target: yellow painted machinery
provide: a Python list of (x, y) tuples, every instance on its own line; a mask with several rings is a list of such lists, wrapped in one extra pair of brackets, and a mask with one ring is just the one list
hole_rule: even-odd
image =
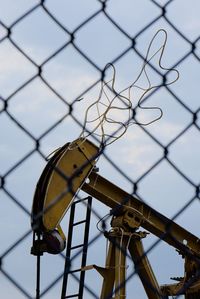
[[(97, 270), (103, 278), (102, 288), (100, 298), (105, 299), (111, 298), (116, 299), (126, 298), (126, 260), (128, 251), (132, 259), (136, 270), (144, 287), (148, 299), (163, 299), (169, 298), (169, 296), (184, 295), (186, 299), (191, 299), (200, 298), (200, 239), (132, 195), (121, 189), (100, 175), (96, 168), (96, 162), (101, 154), (101, 150), (87, 139), (78, 139), (73, 142), (65, 145), (56, 151), (52, 157), (48, 162), (39, 180), (37, 185), (33, 202), (32, 215), (32, 228), (35, 236), (39, 236), (38, 238), (34, 237), (32, 249), (32, 254), (39, 256), (46, 252), (54, 254), (60, 253), (65, 247), (65, 237), (60, 226), (60, 222), (71, 205), (77, 193), (80, 189), (101, 202), (110, 208), (112, 217), (111, 225), (112, 229), (104, 234), (109, 241), (109, 246), (105, 268), (94, 265), (84, 267), (81, 271), (86, 271), (93, 268)], [(153, 234), (175, 248), (184, 259), (184, 273), (177, 283), (160, 286), (157, 281), (142, 245), (142, 240), (149, 232)], [(148, 231), (140, 231), (141, 227)]]

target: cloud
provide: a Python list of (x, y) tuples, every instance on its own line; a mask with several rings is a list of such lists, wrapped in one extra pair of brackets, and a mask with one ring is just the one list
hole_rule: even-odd
[(19, 87), (30, 78), (36, 74), (36, 70), (35, 66), (31, 63), (16, 49), (13, 46), (9, 41), (5, 41), (1, 44), (0, 51), (0, 87), (2, 96), (6, 97), (16, 90)]

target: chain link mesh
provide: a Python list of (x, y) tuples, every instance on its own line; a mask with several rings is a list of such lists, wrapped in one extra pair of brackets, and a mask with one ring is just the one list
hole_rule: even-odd
[[(153, 78), (157, 78), (162, 84), (144, 99), (147, 106), (155, 103), (163, 109), (164, 119), (148, 127), (138, 126), (111, 147), (105, 150), (98, 166), (102, 174), (163, 213), (198, 236), (199, 190), (199, 119), (200, 107), (198, 103), (198, 82), (200, 55), (199, 47), (200, 35), (196, 34), (199, 27), (199, 20), (195, 18), (195, 8), (198, 4), (177, 1), (145, 1), (143, 5), (137, 1), (111, 1), (88, 1), (87, 4), (44, 1), (31, 1), (20, 6), (15, 5), (6, 11), (6, 5), (2, 3), (0, 22), (1, 87), (0, 106), (1, 142), (0, 148), (1, 156), (0, 182), (1, 208), (1, 278), (2, 298), (35, 298), (35, 260), (30, 254), (32, 232), (30, 228), (30, 218), (32, 199), (36, 182), (46, 162), (46, 156), (57, 147), (76, 138), (83, 125), (82, 111), (88, 100), (93, 97), (105, 75), (104, 67), (107, 62), (114, 64), (119, 74), (119, 85), (125, 83), (123, 76), (128, 77), (131, 72), (137, 73), (145, 57), (145, 50), (153, 34), (160, 28), (165, 28), (169, 34), (169, 43), (165, 59), (171, 68), (177, 68), (180, 73), (180, 80), (170, 87), (166, 83), (166, 74), (161, 73), (154, 65), (150, 65)], [(153, 267), (162, 284), (170, 276), (182, 276), (181, 259), (158, 239), (152, 236), (145, 243), (146, 253), (152, 261)], [(42, 266), (42, 283), (41, 298), (59, 298), (63, 273), (64, 255), (56, 257), (45, 257)], [(96, 228), (96, 223), (109, 211), (97, 201), (92, 206), (91, 234), (88, 249), (88, 263), (105, 263), (105, 242), (102, 235)], [(84, 294), (88, 298), (99, 298), (100, 279), (90, 270), (86, 275)], [(146, 298), (137, 279), (136, 271), (129, 265), (127, 277), (127, 292), (135, 293), (135, 298)], [(74, 272), (72, 276), (71, 289), (75, 288), (80, 278)], [(188, 23), (180, 17), (182, 10), (188, 10)], [(80, 254), (82, 250), (78, 250), (71, 260), (73, 266)], [(83, 212), (78, 211), (76, 217), (80, 220)], [(81, 232), (77, 231), (76, 238), (80, 238)], [(67, 227), (68, 215), (63, 225)], [(131, 281), (135, 277), (135, 287)], [(98, 254), (98, 261), (94, 260)]]

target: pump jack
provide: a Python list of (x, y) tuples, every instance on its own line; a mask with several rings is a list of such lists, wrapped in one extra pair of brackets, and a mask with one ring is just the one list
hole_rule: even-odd
[[(82, 271), (88, 270), (92, 268), (96, 269), (103, 277), (103, 283), (100, 298), (105, 299), (111, 298), (114, 299), (125, 298), (126, 278), (126, 258), (128, 249), (147, 296), (150, 299), (165, 299), (170, 298), (167, 296), (184, 295), (186, 299), (191, 299), (200, 298), (200, 242), (199, 238), (155, 210), (137, 198), (118, 187), (103, 177), (97, 171), (96, 166), (96, 161), (100, 154), (99, 148), (88, 140), (78, 139), (70, 143), (68, 143), (56, 151), (47, 164), (38, 182), (33, 200), (32, 213), (32, 226), (34, 237), (31, 252), (33, 254), (39, 256), (46, 252), (53, 254), (60, 253), (65, 247), (65, 236), (60, 226), (60, 222), (71, 205), (77, 193), (80, 189), (100, 201), (111, 209), (112, 219), (111, 223), (112, 231), (105, 233), (105, 237), (109, 240), (109, 246), (105, 268), (94, 265), (85, 267)], [(159, 286), (146, 254), (145, 254), (141, 240), (147, 236), (147, 232), (139, 231), (140, 226), (175, 248), (184, 259), (184, 276), (178, 279), (178, 283)]]

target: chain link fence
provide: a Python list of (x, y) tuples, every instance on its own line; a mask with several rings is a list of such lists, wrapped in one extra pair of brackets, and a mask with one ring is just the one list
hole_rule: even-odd
[[(96, 97), (99, 91), (101, 82), (105, 79), (105, 66), (108, 62), (113, 64), (117, 69), (116, 83), (119, 91), (130, 84), (140, 71), (149, 42), (157, 30), (164, 28), (168, 33), (169, 39), (164, 57), (164, 63), (167, 67), (179, 69), (180, 77), (179, 81), (169, 87), (166, 83), (169, 72), (161, 72), (155, 64), (149, 62), (150, 77), (161, 84), (144, 98), (144, 103), (149, 107), (159, 106), (163, 111), (163, 118), (149, 127), (138, 125), (130, 129), (124, 137), (104, 150), (98, 162), (99, 173), (182, 226), (195, 235), (199, 236), (199, 136), (200, 124), (199, 120), (200, 108), (198, 98), (199, 93), (200, 53), (200, 43), (198, 11), (199, 5), (198, 1), (158, 1), (154, 0), (138, 1), (78, 1), (49, 1), (31, 1), (1, 2), (0, 23), (0, 47), (1, 65), (0, 82), (1, 86), (0, 105), (1, 144), (0, 149), (1, 158), (0, 179), (1, 212), (0, 217), (1, 224), (0, 269), (2, 298), (35, 298), (36, 268), (36, 259), (30, 253), (32, 242), (32, 232), (30, 224), (31, 206), (36, 183), (46, 163), (46, 157), (56, 148), (77, 138), (84, 125), (84, 113), (86, 108)], [(184, 276), (183, 261), (173, 248), (167, 245), (158, 238), (150, 234), (144, 240), (145, 251), (151, 262), (157, 278), (160, 284), (170, 283), (170, 277)], [(45, 254), (41, 260), (41, 298), (60, 298), (61, 293), (65, 255), (51, 256)], [(104, 235), (95, 226), (110, 210), (93, 198), (91, 212), (90, 229), (87, 258), (87, 264), (97, 264), (104, 267), (106, 254), (106, 241)], [(127, 282), (127, 298), (146, 298), (145, 294), (131, 260), (128, 255)], [(93, 270), (85, 272), (83, 294), (83, 298), (100, 298), (102, 280), (99, 274)], [(80, 277), (75, 270), (68, 282), (69, 294), (76, 293), (75, 289), (79, 287)], [(79, 268), (82, 249), (77, 247), (71, 258), (71, 269)], [(74, 221), (83, 220), (88, 205), (81, 202), (77, 206)], [(82, 242), (83, 228), (77, 227), (72, 242), (73, 247)], [(69, 213), (67, 213), (62, 225), (66, 234), (69, 234)], [(77, 198), (85, 198), (85, 194), (82, 190)], [(181, 294), (173, 298), (184, 298)], [(110, 216), (105, 223), (109, 226)]]

